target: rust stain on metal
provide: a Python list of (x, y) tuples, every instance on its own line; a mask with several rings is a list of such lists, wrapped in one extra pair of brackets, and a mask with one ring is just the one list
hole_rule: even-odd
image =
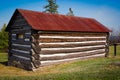
[(40, 30), (55, 31), (76, 31), (91, 32), (110, 32), (110, 30), (100, 23), (94, 19), (92, 18), (74, 17), (76, 16), (68, 16), (56, 14), (45, 13), (34, 11), (27, 10), (17, 9), (20, 14), (22, 14), (22, 15), (27, 21), (29, 25), (31, 25), (32, 28), (36, 30)]

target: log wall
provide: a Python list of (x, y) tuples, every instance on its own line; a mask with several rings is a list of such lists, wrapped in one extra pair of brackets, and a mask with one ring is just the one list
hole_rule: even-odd
[[(30, 70), (34, 69), (32, 68), (34, 67), (32, 62), (31, 61), (31, 47), (32, 49), (31, 42), (31, 28), (26, 22), (23, 17), (19, 14), (17, 14), (15, 18), (11, 27), (11, 30), (9, 32), (9, 51), (8, 55), (9, 53), (8, 60), (8, 65), (13, 66), (14, 66), (25, 69)], [(19, 33), (20, 34), (23, 35), (23, 38), (18, 38)]]
[(58, 32), (59, 33), (55, 32), (39, 32), (39, 39), (38, 37), (39, 46), (38, 46), (40, 49), (40, 57), (41, 65), (46, 65), (55, 63), (59, 63), (60, 62), (72, 60), (84, 58), (100, 56), (105, 56), (105, 54), (106, 54), (108, 50), (107, 51), (108, 46), (107, 42), (106, 44), (108, 36), (107, 33), (88, 33), (72, 32), (74, 33), (70, 32), (60, 32), (62, 33)]
[[(26, 30), (27, 29), (13, 29), (9, 35), (9, 62), (8, 60), (9, 65), (10, 65), (22, 68), (29, 70), (33, 70), (40, 67), (41, 66), (48, 65), (52, 64), (57, 63), (79, 59), (90, 58), (92, 57), (105, 56), (106, 53), (108, 53), (108, 42), (107, 44), (108, 38), (108, 34), (106, 33), (91, 33), (71, 32), (57, 32), (59, 33), (53, 32), (44, 32), (44, 31), (39, 33), (31, 31), (30, 29)], [(22, 39), (17, 39), (17, 34), (22, 34), (20, 33), (24, 34), (24, 38)]]

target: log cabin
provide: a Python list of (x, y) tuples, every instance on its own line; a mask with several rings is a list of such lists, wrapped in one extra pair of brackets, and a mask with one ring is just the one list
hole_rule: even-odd
[(34, 70), (42, 66), (69, 61), (73, 60), (89, 58), (94, 57), (107, 56), (109, 51), (109, 47), (108, 40), (110, 30), (96, 20), (92, 18), (88, 18), (72, 16), (68, 16), (57, 14), (53, 14), (40, 12), (28, 10), (18, 9), (16, 9), (12, 17), (7, 26), (6, 31), (8, 32), (9, 36), (9, 42), (8, 61), (8, 65), (9, 65), (21, 68), (28, 70)]

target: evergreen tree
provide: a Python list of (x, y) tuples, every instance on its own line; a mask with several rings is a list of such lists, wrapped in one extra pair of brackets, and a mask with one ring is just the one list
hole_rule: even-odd
[(71, 8), (69, 8), (69, 13), (68, 11), (67, 16), (74, 16), (74, 14)]
[(49, 4), (44, 7), (45, 9), (44, 13), (45, 12), (49, 12), (53, 14), (58, 13), (57, 8), (58, 10), (58, 5), (56, 4), (56, 0), (48, 0), (48, 2)]
[(4, 24), (0, 31), (0, 49), (7, 49), (8, 45), (8, 34), (9, 33), (5, 32), (6, 26), (6, 24)]

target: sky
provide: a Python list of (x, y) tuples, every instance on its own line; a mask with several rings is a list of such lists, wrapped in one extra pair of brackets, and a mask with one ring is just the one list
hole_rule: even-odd
[[(56, 4), (57, 3), (59, 7), (58, 10), (59, 14), (64, 14), (65, 16), (68, 12), (68, 9), (71, 8), (72, 8), (73, 11), (75, 16), (84, 17), (93, 18), (97, 20), (104, 25), (110, 29), (115, 31), (117, 32), (119, 31), (120, 33), (120, 0), (56, 0)], [(47, 1), (48, 0), (0, 0), (0, 28), (2, 27), (5, 22), (7, 25), (12, 16), (16, 8), (20, 9), (24, 9), (38, 11), (42, 11), (40, 12), (44, 11), (44, 8), (43, 7), (48, 4)]]

